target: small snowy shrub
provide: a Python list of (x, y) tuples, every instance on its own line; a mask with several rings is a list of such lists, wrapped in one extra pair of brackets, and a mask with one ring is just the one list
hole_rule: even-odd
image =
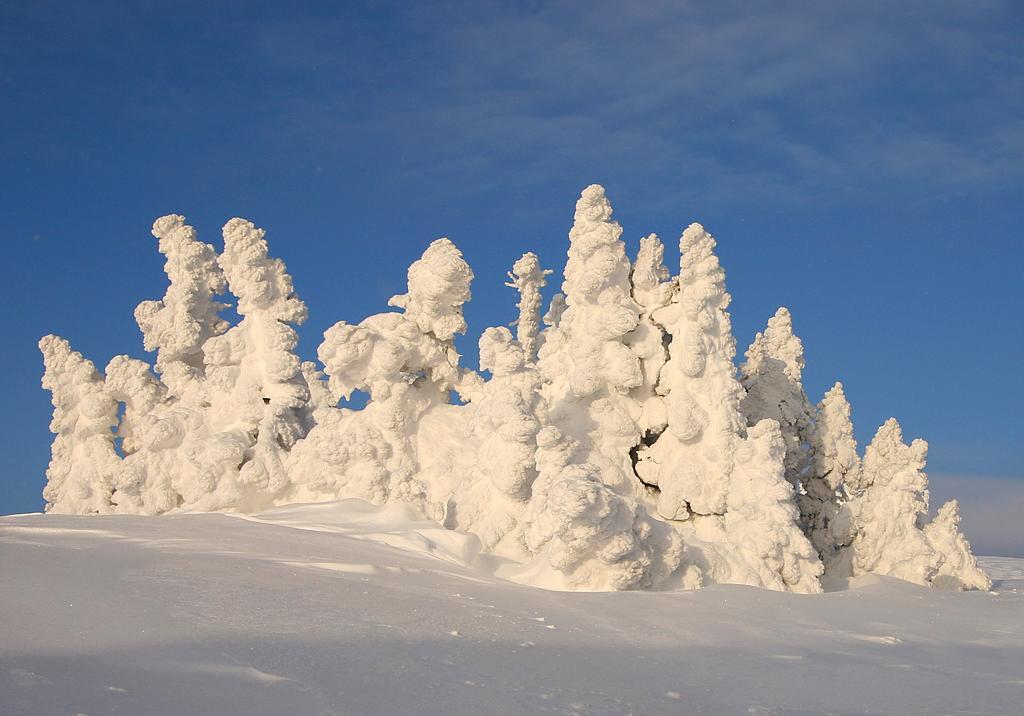
[[(924, 441), (906, 445), (894, 419), (884, 424), (862, 458), (857, 454), (849, 405), (839, 383), (813, 408), (802, 387), (803, 347), (785, 307), (759, 332), (737, 372), (725, 277), (712, 235), (695, 223), (681, 233), (679, 275), (664, 266), (664, 244), (653, 234), (641, 239), (632, 262), (603, 188), (592, 184), (577, 201), (561, 288), (542, 317), (542, 291), (549, 273), (533, 252), (515, 261), (507, 284), (519, 293), (515, 331), (489, 327), (479, 339), (481, 374), (461, 366), (454, 338), (468, 330), (462, 309), (471, 296), (472, 269), (449, 239), (434, 240), (408, 270), (407, 291), (388, 301), (396, 310), (329, 327), (317, 352), (320, 365), (298, 359), (296, 329), (308, 316), (282, 260), (271, 257), (263, 230), (238, 217), (225, 224), (220, 254), (177, 215), (163, 216), (152, 226), (170, 283), (162, 299), (141, 302), (134, 313), (154, 365), (117, 355), (102, 374), (60, 337), (43, 337), (44, 387), (52, 393), (54, 441), (44, 494), (49, 512), (157, 514), (180, 510), (256, 511), (291, 502), (359, 498), (375, 503), (407, 502), (446, 527), (474, 533), (487, 551), (519, 562), (524, 581), (579, 590), (694, 588), (719, 581), (808, 593), (821, 591), (820, 576), (847, 578), (874, 572), (950, 589), (989, 587), (960, 529), (957, 503), (949, 503), (929, 522)], [(240, 319), (234, 326), (221, 317), (223, 294), (233, 294)], [(369, 396), (361, 410), (340, 404), (358, 390)]]
[(921, 584), (933, 583), (944, 587), (987, 589), (991, 583), (979, 568), (959, 527), (958, 504), (954, 501), (943, 506), (934, 520), (928, 521), (929, 493), (924, 469), (928, 445), (919, 438), (908, 445), (903, 442), (901, 426), (891, 417), (879, 429), (867, 449), (858, 480), (850, 485), (851, 498), (843, 507), (849, 543), (840, 548), (829, 571), (836, 576), (847, 577), (871, 573), (885, 574)]

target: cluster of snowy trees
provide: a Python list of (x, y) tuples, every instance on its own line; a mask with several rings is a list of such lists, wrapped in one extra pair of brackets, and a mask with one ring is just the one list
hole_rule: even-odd
[[(711, 234), (696, 223), (680, 238), (680, 273), (673, 277), (663, 263), (664, 247), (655, 234), (644, 238), (631, 262), (603, 188), (593, 184), (577, 201), (562, 289), (542, 317), (541, 292), (549, 275), (532, 252), (515, 261), (508, 283), (520, 294), (514, 335), (507, 327), (488, 328), (479, 339), (481, 373), (462, 367), (453, 340), (467, 329), (463, 314), (474, 275), (453, 242), (440, 238), (409, 268), (407, 292), (389, 300), (397, 310), (331, 326), (317, 352), (320, 364), (299, 361), (295, 328), (308, 315), (281, 260), (270, 257), (262, 229), (236, 218), (223, 228), (223, 251), (200, 241), (181, 215), (162, 216), (153, 226), (170, 284), (162, 300), (142, 302), (134, 312), (148, 351), (156, 351), (155, 367), (126, 356), (114, 357), (102, 375), (63, 339), (49, 335), (40, 342), (45, 364), (43, 384), (53, 395), (55, 437), (44, 494), (49, 512), (92, 514), (219, 510), (258, 511), (274, 505), (355, 497), (378, 503), (407, 501), (447, 527), (477, 534), (486, 550), (520, 562), (531, 582), (572, 589), (692, 588), (709, 583), (736, 583), (809, 593), (821, 591), (822, 579), (877, 573), (947, 588), (988, 588), (960, 528), (956, 502), (949, 502), (930, 520), (923, 440), (905, 444), (896, 420), (885, 422), (861, 458), (854, 439), (849, 405), (839, 382), (814, 406), (800, 385), (804, 350), (783, 307), (756, 337), (737, 372), (724, 275)], [(232, 326), (220, 316), (224, 294), (234, 295), (240, 322)], [(362, 410), (338, 406), (356, 390), (370, 396)]]

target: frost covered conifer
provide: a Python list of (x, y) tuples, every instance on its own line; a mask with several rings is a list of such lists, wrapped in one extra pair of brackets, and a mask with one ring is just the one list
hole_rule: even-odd
[(56, 436), (52, 444), (51, 460), (47, 469), (47, 483), (43, 493), (47, 512), (78, 514), (104, 514), (112, 511), (113, 477), (121, 463), (115, 449), (113, 429), (117, 424), (117, 402), (105, 391), (103, 379), (96, 370), (94, 364), (72, 349), (67, 340), (49, 334), (39, 342), (45, 368), (41, 386), (51, 392), (54, 409), (50, 429)]
[(602, 481), (621, 495), (640, 495), (640, 489), (632, 470), (629, 452), (639, 441), (639, 429), (633, 418), (634, 406), (626, 393), (642, 383), (640, 361), (625, 343), (625, 337), (637, 327), (640, 310), (631, 297), (630, 266), (621, 237), (622, 227), (612, 219), (612, 208), (602, 187), (593, 184), (585, 189), (577, 202), (563, 284), (566, 308), (547, 332), (540, 351), (539, 368), (549, 382), (544, 389), (553, 424), (581, 445), (585, 460), (599, 469)]
[(210, 402), (224, 402), (224, 392), (207, 393), (205, 344), (223, 334), (229, 324), (217, 315), (225, 306), (214, 299), (226, 289), (226, 281), (213, 246), (197, 241), (194, 229), (184, 223), (184, 217), (170, 214), (155, 221), (152, 231), (166, 260), (164, 268), (170, 283), (163, 300), (141, 302), (135, 313), (147, 350), (157, 350), (156, 368), (161, 380), (157, 381), (144, 363), (119, 355), (107, 367), (106, 389), (111, 397), (126, 407), (117, 432), (126, 455), (114, 478), (115, 491), (112, 497), (118, 512), (161, 513), (180, 506), (195, 509), (214, 509), (242, 505), (234, 476), (247, 448), (245, 437), (213, 433)]
[(959, 506), (957, 500), (950, 500), (941, 506), (933, 520), (924, 526), (925, 535), (931, 545), (944, 558), (931, 582), (934, 586), (947, 589), (970, 589), (987, 590), (991, 588), (991, 580), (979, 567), (970, 545), (960, 528)]
[(434, 241), (408, 271), (408, 292), (389, 301), (405, 312), (374, 314), (355, 326), (341, 320), (327, 331), (317, 353), (329, 378), (328, 385), (335, 401), (350, 397), (355, 390), (368, 392), (369, 400), (363, 411), (328, 410), (292, 458), (292, 471), (304, 489), (327, 495), (362, 497), (378, 503), (396, 499), (417, 503), (429, 509), (425, 484), (420, 477), (415, 445), (420, 420), (430, 408), (448, 404), (450, 391), (478, 392), (480, 378), (459, 367), (459, 356), (453, 344), (454, 334), (466, 330), (461, 305), (470, 298), (471, 271), (456, 246), (445, 238)]
[(540, 330), (542, 297), (541, 290), (546, 284), (546, 276), (553, 272), (542, 269), (538, 257), (529, 251), (517, 260), (508, 274), (509, 281), (505, 285), (516, 289), (521, 297), (518, 303), (519, 316), (514, 323), (517, 329), (516, 338), (523, 349), (527, 360), (531, 362), (536, 361), (538, 335)]
[[(797, 501), (802, 529), (823, 558), (832, 553), (834, 542), (828, 527), (838, 508), (838, 493), (844, 475), (854, 467), (849, 461), (856, 458), (855, 445), (852, 441), (852, 427), (849, 423), (849, 408), (840, 386), (825, 396), (828, 403), (818, 410), (824, 424), (818, 424), (801, 382), (804, 358), (802, 341), (793, 333), (791, 313), (783, 307), (769, 320), (765, 331), (757, 335), (746, 353), (747, 360), (741, 367), (741, 382), (746, 390), (741, 406), (749, 426), (767, 418), (778, 421), (785, 444), (785, 477), (799, 492)], [(819, 459), (816, 453), (819, 448), (827, 453)]]
[(662, 327), (652, 319), (653, 312), (668, 305), (675, 289), (670, 273), (664, 263), (664, 246), (655, 233), (641, 239), (638, 254), (631, 271), (632, 297), (641, 310), (637, 326), (626, 338), (628, 344), (640, 361), (642, 383), (631, 390), (630, 395), (640, 408), (637, 419), (638, 427), (645, 436), (655, 436), (664, 429), (666, 421), (663, 401), (657, 393), (657, 386), (661, 371), (669, 356), (665, 341), (666, 335)]
[(959, 518), (956, 503), (944, 505), (934, 523), (927, 523), (929, 497), (924, 469), (927, 453), (927, 442), (916, 438), (909, 446), (904, 443), (899, 423), (891, 417), (880, 427), (865, 453), (863, 468), (856, 492), (844, 508), (843, 518), (851, 521), (852, 542), (840, 550), (830, 573), (843, 577), (874, 573), (891, 576), (924, 585), (937, 581), (946, 587), (988, 588), (988, 579), (978, 568), (965, 539), (959, 531)]
[(738, 408), (743, 392), (737, 379), (732, 361), (735, 351), (729, 314), (725, 311), (731, 299), (725, 289), (725, 275), (714, 252), (715, 240), (698, 224), (693, 224), (684, 231), (680, 240), (681, 272), (678, 281), (679, 288), (668, 305), (655, 311), (651, 317), (672, 336), (668, 361), (661, 370), (657, 391), (665, 397), (667, 427), (650, 447), (640, 451), (637, 470), (643, 482), (659, 487), (658, 512), (667, 519), (687, 519), (691, 513), (702, 515), (721, 515), (725, 513), (736, 444), (746, 429)]
[(788, 309), (781, 307), (769, 321), (765, 331), (757, 334), (746, 354), (746, 361), (741, 367), (741, 382), (746, 391), (740, 406), (750, 427), (765, 418), (777, 420), (785, 443), (785, 477), (795, 487), (801, 486), (808, 478), (811, 469), (814, 425), (811, 408), (801, 383), (802, 371), (805, 365), (802, 342), (793, 332), (792, 317)]
[(670, 303), (653, 311), (650, 320), (670, 333), (669, 361), (661, 368), (656, 388), (664, 398), (666, 427), (649, 447), (638, 449), (637, 473), (645, 483), (658, 486), (658, 513), (671, 520), (695, 519), (694, 538), (712, 543), (722, 562), (709, 565), (716, 579), (796, 591), (818, 591), (822, 566), (809, 542), (799, 529), (794, 489), (784, 478), (785, 443), (775, 420), (759, 421), (748, 434), (740, 410), (743, 389), (737, 379), (732, 361), (736, 349), (727, 308), (730, 298), (725, 289), (725, 274), (714, 251), (715, 241), (699, 224), (692, 224), (680, 238), (681, 272)]
[(236, 309), (243, 320), (224, 334), (207, 340), (203, 347), (208, 380), (211, 387), (211, 427), (215, 433), (230, 432), (247, 443), (237, 478), (244, 491), (260, 502), (286, 489), (289, 481), (282, 462), (283, 454), (306, 434), (304, 410), (310, 395), (295, 350), (299, 338), (290, 324), (303, 324), (307, 315), (306, 305), (295, 295), (291, 278), (281, 260), (269, 258), (263, 230), (243, 219), (235, 218), (223, 227), (224, 249), (218, 260), (231, 292), (239, 300)]
[(486, 329), (479, 340), (480, 368), (491, 372), (491, 379), (485, 383), (479, 396), (468, 407), (469, 435), (476, 447), (473, 469), (462, 476), (462, 481), (448, 498), (450, 506), (446, 524), (479, 535), (486, 549), (505, 556), (522, 559), (530, 555), (524, 539), (522, 522), (523, 510), (532, 493), (532, 487), (537, 475), (536, 459), (537, 437), (546, 413), (538, 389), (542, 380), (535, 367), (527, 361), (527, 353), (507, 328)]
[[(480, 341), (481, 368), (493, 373), (482, 394), (473, 404), (473, 429), (479, 440), (476, 474), (456, 498), (457, 523), (480, 535), (487, 547), (501, 554), (522, 558), (532, 553), (538, 556), (525, 568), (536, 580), (538, 571), (550, 575), (542, 580), (550, 586), (568, 586), (575, 589), (618, 589), (657, 588), (673, 577), (687, 587), (700, 586), (700, 570), (684, 562), (682, 537), (663, 523), (651, 519), (642, 505), (604, 485), (599, 468), (585, 461), (587, 451), (546, 420), (549, 410), (537, 390), (544, 379), (526, 361), (525, 353), (506, 329), (488, 329)], [(521, 543), (526, 549), (519, 555), (513, 551)]]
[(113, 357), (106, 367), (104, 386), (109, 396), (119, 403), (125, 404), (124, 412), (117, 427), (116, 435), (122, 442), (122, 450), (127, 456), (137, 452), (142, 446), (142, 438), (149, 426), (153, 411), (166, 399), (166, 386), (152, 374), (148, 363), (122, 355)]
[[(836, 577), (876, 571), (938, 586), (983, 588), (988, 584), (960, 531), (957, 503), (948, 504), (928, 523), (923, 441), (905, 446), (894, 421), (879, 431), (862, 464), (857, 456), (848, 404), (838, 383), (812, 413), (799, 382), (804, 356), (785, 309), (779, 311), (748, 351), (742, 387), (737, 379), (725, 281), (712, 237), (695, 223), (681, 235), (681, 275), (672, 279), (664, 265), (664, 247), (654, 234), (641, 240), (636, 261), (630, 264), (603, 190), (594, 184), (577, 201), (564, 280), (539, 329), (540, 293), (546, 273), (532, 253), (517, 261), (509, 278), (520, 293), (517, 341), (507, 328), (489, 328), (480, 339), (480, 363), (489, 380), (461, 366), (453, 338), (467, 329), (463, 311), (473, 274), (458, 248), (446, 239), (435, 240), (408, 270), (408, 290), (388, 303), (401, 309), (331, 326), (317, 352), (323, 368), (297, 358), (295, 329), (307, 316), (281, 260), (270, 258), (262, 230), (239, 218), (227, 223), (220, 257), (174, 214), (153, 224), (171, 284), (163, 300), (143, 302), (135, 312), (147, 349), (157, 351), (157, 378), (145, 363), (120, 355), (108, 364), (105, 379), (63, 340), (49, 335), (40, 343), (46, 368), (43, 383), (53, 393), (55, 438), (45, 494), (50, 512), (158, 514), (178, 509), (255, 511), (276, 504), (358, 497), (377, 503), (404, 501), (445, 526), (475, 533), (488, 551), (519, 561), (512, 578), (562, 589), (693, 588), (706, 581), (739, 583), (804, 592), (818, 591), (822, 556)], [(215, 297), (229, 287), (237, 297), (241, 322), (228, 330)], [(338, 406), (357, 390), (369, 394), (365, 409)]]
[(408, 271), (408, 293), (393, 296), (389, 301), (389, 305), (402, 308), (406, 317), (416, 323), (422, 332), (431, 334), (441, 341), (450, 341), (455, 335), (466, 332), (466, 324), (462, 306), (471, 299), (470, 285), (473, 278), (473, 273), (455, 245), (445, 237), (432, 242), (421, 257), (411, 265)]
[(799, 511), (793, 500), (793, 490), (783, 476), (786, 445), (777, 421), (765, 419), (750, 427), (746, 438), (738, 442), (735, 456), (736, 464), (729, 488), (723, 527), (728, 545), (726, 561), (731, 572), (727, 581), (761, 586), (773, 589), (809, 593), (821, 592), (819, 581), (823, 568), (816, 552), (798, 526)]
[(214, 299), (215, 295), (224, 292), (226, 284), (213, 247), (197, 240), (195, 229), (186, 224), (183, 216), (171, 214), (160, 218), (153, 223), (152, 233), (158, 240), (159, 250), (166, 258), (164, 269), (171, 282), (162, 300), (141, 302), (135, 310), (135, 318), (142, 332), (146, 351), (157, 351), (156, 369), (171, 395), (179, 398), (193, 382), (205, 374), (203, 347), (207, 339), (224, 333), (229, 324), (217, 315), (225, 306)]
[(474, 275), (459, 249), (446, 237), (432, 242), (422, 256), (410, 266), (407, 277), (408, 283), (407, 293), (392, 297), (387, 304), (403, 309), (405, 317), (415, 323), (423, 333), (436, 344), (436, 358), (432, 358), (430, 367), (431, 379), (446, 393), (454, 389), (467, 399), (479, 388), (480, 378), (473, 372), (459, 367), (459, 355), (454, 346), (454, 335), (465, 333), (467, 327), (462, 306), (472, 298), (470, 288)]
[(177, 493), (171, 493), (170, 476), (154, 470), (150, 480), (149, 460), (150, 433), (157, 424), (167, 393), (166, 386), (154, 376), (145, 362), (122, 355), (113, 357), (105, 369), (104, 389), (111, 398), (125, 407), (116, 431), (124, 457), (111, 479), (114, 491), (110, 499), (119, 513), (159, 513), (177, 506)]
[(652, 234), (641, 239), (637, 256), (631, 270), (632, 295), (635, 301), (648, 313), (665, 306), (670, 302), (674, 290), (669, 270), (664, 264), (664, 245), (656, 234)]
[(847, 483), (852, 488), (858, 484), (861, 464), (854, 436), (850, 405), (846, 398), (842, 384), (838, 381), (825, 395), (816, 408), (813, 450), (813, 463), (811, 471), (804, 483), (805, 493), (799, 496), (802, 526), (824, 562), (828, 566), (833, 559), (836, 548), (849, 542), (851, 534), (836, 534), (840, 524), (836, 521), (840, 510), (840, 496), (844, 495)]
[(535, 454), (536, 448), (536, 435), (541, 426), (540, 398), (538, 388), (542, 380), (535, 370), (528, 367), (526, 351), (506, 328), (489, 328), (482, 334), (479, 344), (481, 369), (490, 371), (493, 377), (485, 385), (484, 395), (474, 404), (473, 428), (481, 440), (477, 465), (500, 493), (522, 502), (529, 497), (532, 484), (536, 476)]
[(903, 442), (901, 429), (896, 419), (890, 418), (878, 430), (866, 450), (860, 484), (861, 489), (848, 504), (853, 527), (853, 539), (838, 557), (845, 567), (833, 571), (838, 576), (857, 576), (870, 572), (893, 576), (927, 585), (937, 569), (939, 558), (926, 539), (922, 530), (928, 507), (927, 479), (924, 470), (928, 444), (918, 438), (908, 445)]
[(549, 587), (594, 590), (654, 589), (672, 583), (683, 588), (698, 588), (703, 582), (701, 569), (687, 559), (681, 535), (665, 523), (652, 518), (644, 507), (632, 499), (618, 494), (602, 482), (600, 471), (592, 464), (580, 461), (580, 446), (553, 426), (546, 426), (538, 434), (537, 468), (538, 473), (524, 519), (527, 545), (538, 557), (525, 569), (538, 571), (547, 577), (533, 576), (533, 581)]

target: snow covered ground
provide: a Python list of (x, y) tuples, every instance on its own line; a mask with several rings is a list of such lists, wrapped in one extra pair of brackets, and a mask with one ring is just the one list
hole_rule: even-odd
[(1024, 559), (981, 558), (994, 583), (993, 592), (952, 593), (879, 577), (860, 578), (849, 590), (805, 596), (732, 585), (670, 593), (559, 593), (527, 587), (503, 579), (514, 567), (479, 555), (476, 539), (422, 521), (405, 505), (374, 507), (358, 500), (280, 508), (260, 515), (188, 514), (156, 517), (23, 515), (0, 518), (0, 713), (23, 714), (634, 714), (1020, 714), (1024, 709)]

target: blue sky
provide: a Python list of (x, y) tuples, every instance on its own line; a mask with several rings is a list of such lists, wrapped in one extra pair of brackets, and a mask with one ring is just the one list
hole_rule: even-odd
[(9, 318), (0, 364), (6, 408), (0, 416), (0, 513), (39, 510), (48, 452), (48, 396), (39, 387), (38, 337), (56, 331), (102, 367), (116, 353), (145, 357), (131, 311), (140, 300), (160, 297), (166, 287), (149, 225), (159, 215), (180, 212), (213, 244), (224, 221), (239, 214), (267, 228), (272, 253), (285, 259), (312, 317), (301, 332), (303, 356), (312, 357), (325, 327), (385, 309), (387, 297), (402, 290), (406, 268), (432, 239), (447, 235), (463, 250), (477, 276), (461, 351), (475, 367), (475, 338), (484, 327), (513, 319), (515, 295), (502, 285), (506, 269), (526, 249), (538, 252), (546, 266), (561, 269), (575, 197), (590, 182), (605, 184), (630, 247), (651, 230), (673, 245), (684, 226), (698, 219), (716, 235), (733, 297), (734, 327), (741, 350), (780, 304), (790, 307), (807, 353), (806, 388), (814, 401), (837, 378), (845, 383), (862, 444), (890, 414), (931, 444), (930, 469), (937, 494), (964, 496), (967, 529), (981, 550), (1024, 553), (1024, 531), (998, 518), (1009, 504), (1024, 504), (1022, 389), (1024, 247), (1024, 6), (1017, 2), (879, 3), (696, 3), (508, 2), (368, 3), (0, 2), (0, 207), (7, 271), (0, 293)]

